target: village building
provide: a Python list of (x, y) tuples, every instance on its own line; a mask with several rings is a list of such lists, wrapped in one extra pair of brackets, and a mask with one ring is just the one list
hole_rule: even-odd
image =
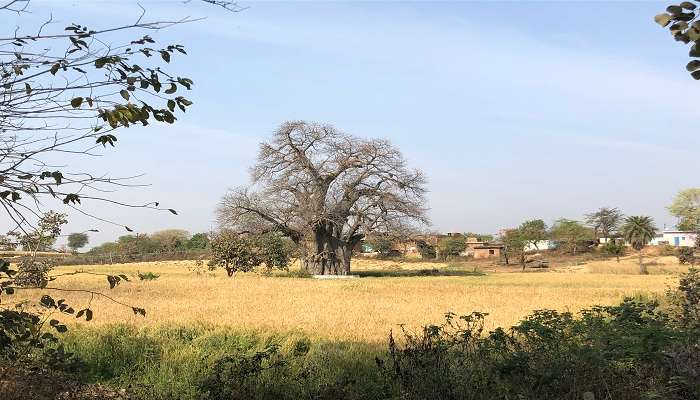
[(665, 230), (654, 238), (653, 238), (650, 244), (653, 245), (670, 245), (676, 247), (693, 247), (695, 244), (698, 233), (687, 231), (669, 230)]

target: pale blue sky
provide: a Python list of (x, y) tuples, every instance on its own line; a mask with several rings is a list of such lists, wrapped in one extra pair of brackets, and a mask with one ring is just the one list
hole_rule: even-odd
[[(697, 164), (700, 136), (695, 128), (700, 112), (696, 106), (700, 85), (686, 74), (687, 50), (653, 22), (653, 16), (664, 9), (665, 2), (445, 2), (274, 3), (240, 2), (250, 8), (236, 15), (192, 3), (142, 0), (152, 17), (206, 16), (207, 20), (169, 29), (153, 35), (160, 42), (183, 43), (190, 54), (172, 64), (179, 74), (194, 78), (193, 106), (171, 130), (153, 125), (145, 130), (122, 130), (117, 150), (109, 151), (91, 169), (125, 175), (144, 173), (150, 187), (118, 193), (119, 199), (156, 200), (181, 212), (179, 216), (129, 209), (109, 208), (110, 215), (143, 233), (177, 226), (194, 232), (212, 229), (216, 203), (228, 187), (245, 184), (260, 141), (285, 120), (302, 119), (331, 123), (352, 135), (388, 138), (403, 151), (412, 166), (423, 169), (429, 180), (429, 207), (435, 230), (495, 232), (530, 218), (576, 218), (601, 206), (615, 206), (630, 214), (651, 214), (661, 227), (675, 223), (664, 208), (679, 189), (698, 186)], [(32, 18), (49, 15), (43, 8), (52, 8), (55, 20), (97, 26), (131, 21), (140, 13), (135, 1), (46, 1), (35, 4)], [(78, 231), (94, 227), (103, 231), (93, 236), (93, 244), (116, 237), (125, 231), (75, 216), (66, 231)]]

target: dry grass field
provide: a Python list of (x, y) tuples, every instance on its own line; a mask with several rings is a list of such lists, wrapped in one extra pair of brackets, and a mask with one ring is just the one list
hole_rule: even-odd
[[(467, 313), (474, 311), (489, 312), (488, 327), (509, 326), (533, 310), (545, 308), (576, 311), (594, 304), (612, 304), (629, 295), (662, 293), (670, 285), (675, 284), (676, 273), (683, 269), (670, 258), (658, 257), (648, 258), (650, 275), (637, 275), (636, 257), (627, 257), (619, 264), (614, 261), (596, 261), (585, 265), (542, 272), (522, 272), (512, 269), (483, 268), (489, 272), (480, 273), (477, 265), (464, 264), (460, 266), (432, 263), (385, 261), (358, 259), (353, 262), (353, 270), (366, 276), (358, 279), (336, 280), (322, 280), (285, 277), (268, 277), (251, 273), (228, 278), (223, 271), (198, 273), (192, 270), (195, 262), (160, 262), (103, 266), (59, 267), (54, 273), (82, 270), (97, 273), (125, 273), (131, 280), (110, 291), (104, 276), (85, 274), (61, 278), (61, 287), (76, 289), (102, 290), (122, 302), (147, 308), (147, 317), (134, 316), (129, 309), (97, 297), (91, 302), (96, 315), (91, 325), (127, 322), (138, 327), (174, 324), (228, 326), (245, 330), (275, 332), (301, 331), (313, 337), (334, 340), (376, 342), (385, 340), (390, 329), (402, 324), (412, 327), (440, 321), (444, 312)], [(88, 304), (89, 295), (55, 293), (56, 298), (67, 297), (77, 310)], [(136, 272), (153, 272), (161, 276), (156, 280), (140, 281)], [(435, 268), (441, 272), (442, 276), (421, 276), (421, 270), (431, 270)], [(18, 292), (19, 297), (36, 298), (36, 293), (26, 290)]]

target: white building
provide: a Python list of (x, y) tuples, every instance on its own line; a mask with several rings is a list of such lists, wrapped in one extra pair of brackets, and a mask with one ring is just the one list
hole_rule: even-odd
[(525, 248), (525, 252), (532, 252), (545, 250), (549, 250), (555, 248), (554, 243), (549, 240), (541, 240), (536, 243), (536, 247), (533, 243), (528, 243), (526, 247)]
[(690, 247), (694, 246), (697, 234), (693, 232), (683, 231), (666, 230), (659, 234), (653, 239), (650, 244), (655, 245), (670, 245), (676, 247)]

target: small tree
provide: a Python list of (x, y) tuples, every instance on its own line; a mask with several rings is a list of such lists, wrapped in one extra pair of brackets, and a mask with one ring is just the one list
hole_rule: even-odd
[(437, 255), (437, 252), (435, 246), (429, 244), (425, 241), (424, 240), (421, 240), (417, 241), (417, 248), (420, 254), (423, 259), (435, 259)]
[(184, 249), (189, 241), (190, 235), (188, 231), (180, 229), (167, 229), (150, 234), (150, 238), (156, 245), (160, 251), (171, 252), (180, 249)]
[(37, 252), (47, 250), (50, 246), (54, 244), (61, 232), (62, 226), (67, 223), (66, 215), (50, 211), (40, 218), (35, 231), (21, 235), (16, 232), (10, 232), (9, 235), (16, 237), (24, 250), (31, 252), (31, 256), (21, 259), (18, 265), (18, 272), (14, 279), (14, 284), (25, 287), (35, 287), (44, 288), (49, 280), (48, 274), (54, 266), (51, 260), (45, 257), (37, 258)]
[(442, 260), (452, 257), (458, 256), (466, 250), (466, 241), (464, 237), (459, 237), (453, 236), (442, 239), (438, 244), (439, 255)]
[(613, 208), (603, 207), (593, 213), (586, 214), (585, 223), (593, 229), (593, 232), (596, 239), (604, 238), (609, 239), (616, 235), (618, 229), (623, 220), (624, 216), (618, 208)]
[(541, 241), (546, 240), (548, 236), (547, 227), (544, 221), (540, 219), (536, 219), (523, 222), (518, 229), (519, 234), (522, 239), (528, 244), (533, 245), (539, 251), (538, 243)]
[(618, 263), (620, 262), (620, 256), (625, 255), (625, 246), (623, 242), (619, 240), (609, 240), (604, 244), (602, 248), (605, 253), (612, 256), (615, 256)]
[(258, 258), (264, 264), (269, 272), (274, 268), (287, 270), (290, 259), (290, 246), (285, 242), (285, 238), (281, 235), (275, 232), (272, 232), (258, 236), (256, 239)]
[(209, 244), (209, 236), (205, 233), (195, 233), (189, 240), (187, 244), (187, 249), (206, 249)]
[(89, 239), (88, 235), (85, 233), (71, 233), (68, 237), (67, 244), (71, 251), (76, 252), (81, 248), (85, 247), (88, 243)]
[(249, 238), (229, 230), (222, 230), (219, 232), (212, 234), (210, 243), (212, 255), (209, 265), (223, 267), (226, 271), (228, 276), (232, 277), (237, 271), (241, 271), (245, 272), (250, 271), (261, 263), (261, 261), (256, 251), (254, 241)]
[(678, 219), (677, 229), (685, 231), (695, 231), (700, 230), (700, 188), (691, 188), (680, 191), (674, 199), (672, 203), (668, 208), (669, 212)]
[(524, 271), (525, 268), (525, 248), (529, 242), (523, 237), (521, 230), (517, 229), (512, 229), (505, 232), (501, 239), (503, 244), (503, 255), (506, 265), (509, 265), (510, 259), (517, 257)]
[(623, 236), (626, 241), (631, 244), (634, 249), (638, 251), (639, 255), (640, 274), (647, 274), (646, 266), (643, 263), (643, 248), (653, 239), (657, 232), (657, 229), (652, 218), (648, 216), (631, 216), (626, 218), (622, 230)]
[(61, 226), (67, 223), (66, 214), (57, 213), (53, 211), (49, 211), (40, 217), (35, 230), (29, 232), (25, 232), (21, 230), (14, 230), (6, 234), (10, 237), (25, 251), (35, 253), (39, 251), (45, 251), (50, 250), (55, 243), (57, 238), (60, 234), (61, 230)]
[(384, 235), (373, 235), (365, 242), (382, 257), (386, 257), (390, 255), (391, 252), (394, 247), (394, 243), (388, 236)]
[(553, 226), (550, 234), (552, 238), (564, 244), (569, 248), (573, 255), (576, 255), (578, 249), (581, 243), (592, 238), (592, 234), (591, 230), (580, 223), (578, 221), (566, 219), (558, 219)]
[(677, 257), (680, 264), (689, 264), (694, 267), (696, 262), (695, 253), (695, 249), (691, 247), (682, 247), (678, 249), (678, 253)]

